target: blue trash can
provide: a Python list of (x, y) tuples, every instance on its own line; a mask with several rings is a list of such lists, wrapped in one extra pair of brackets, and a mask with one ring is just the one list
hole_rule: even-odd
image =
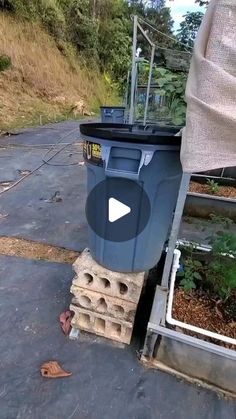
[(104, 123), (114, 123), (123, 124), (125, 121), (125, 107), (123, 106), (102, 106), (104, 107), (100, 107), (101, 111), (101, 122)]
[[(100, 264), (111, 270), (123, 272), (139, 272), (149, 270), (159, 261), (169, 232), (176, 203), (182, 174), (182, 167), (180, 161), (180, 153), (181, 137), (174, 136), (178, 130), (173, 128), (168, 130), (156, 126), (148, 130), (144, 127), (124, 124), (80, 124), (81, 135), (84, 141), (84, 157), (87, 168), (87, 191), (89, 197), (98, 185), (107, 180), (115, 179), (124, 188), (119, 193), (126, 195), (132, 192), (132, 186), (138, 185), (143, 191), (135, 204), (138, 208), (143, 209), (144, 195), (148, 197), (150, 205), (150, 214), (145, 228), (136, 236), (126, 241), (120, 241), (105, 238), (106, 233), (109, 229), (109, 222), (104, 212), (111, 195), (110, 185), (107, 189), (107, 196), (98, 192), (93, 202), (95, 218), (93, 225), (98, 225), (105, 235), (97, 234), (95, 230), (89, 226), (89, 248), (94, 259)], [(141, 211), (135, 211), (135, 222), (139, 231), (140, 220), (142, 216)], [(101, 211), (101, 199), (104, 203), (104, 211)]]

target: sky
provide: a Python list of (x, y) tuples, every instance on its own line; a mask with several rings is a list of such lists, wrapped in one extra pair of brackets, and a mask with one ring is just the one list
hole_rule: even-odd
[(172, 18), (173, 18), (175, 22), (174, 27), (175, 30), (177, 30), (179, 26), (179, 24), (183, 19), (183, 15), (188, 11), (192, 12), (195, 11), (203, 11), (204, 13), (204, 7), (200, 7), (199, 5), (195, 4), (195, 0), (166, 0), (166, 7), (170, 7), (171, 9)]

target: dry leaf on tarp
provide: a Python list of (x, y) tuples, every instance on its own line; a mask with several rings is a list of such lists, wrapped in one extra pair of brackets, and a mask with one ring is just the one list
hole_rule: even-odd
[(69, 310), (66, 311), (60, 314), (59, 318), (61, 326), (62, 329), (65, 335), (69, 335), (71, 328), (71, 322), (73, 315), (73, 313)]
[(43, 377), (50, 378), (54, 378), (67, 377), (72, 375), (72, 373), (70, 372), (65, 371), (58, 363), (57, 361), (49, 361), (42, 364), (42, 365), (40, 370)]
[(9, 214), (6, 214), (0, 213), (0, 219), (2, 219), (8, 217)]

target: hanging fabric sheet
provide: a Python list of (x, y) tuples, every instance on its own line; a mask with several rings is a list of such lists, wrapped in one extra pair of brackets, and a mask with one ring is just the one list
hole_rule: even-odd
[(195, 45), (186, 89), (187, 111), (186, 127), (183, 132), (181, 155), (183, 170), (187, 172), (194, 172), (226, 167), (236, 166), (236, 0), (211, 0), (198, 33)]

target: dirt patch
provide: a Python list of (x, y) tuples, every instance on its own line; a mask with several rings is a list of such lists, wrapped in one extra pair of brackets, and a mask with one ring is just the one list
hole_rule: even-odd
[(75, 53), (74, 48), (71, 44), (59, 41), (63, 50), (59, 50), (58, 42), (51, 36), (36, 22), (32, 23), (24, 19), (15, 18), (9, 14), (0, 13), (0, 46), (1, 54), (9, 56), (12, 62), (12, 67), (5, 71), (0, 72), (0, 127), (4, 132), (17, 128), (38, 125), (79, 117), (92, 109), (98, 110), (101, 104), (115, 104), (119, 99), (115, 89), (110, 88), (103, 75), (91, 66), (88, 71), (87, 66), (83, 64), (84, 60)]
[(210, 186), (206, 184), (201, 184), (197, 182), (191, 182), (190, 185), (189, 191), (191, 192), (204, 194), (208, 194), (214, 196), (219, 196), (229, 198), (235, 198), (236, 200), (236, 187), (232, 186), (220, 186), (219, 184), (217, 193), (215, 193), (213, 194)]
[(15, 256), (30, 259), (52, 261), (50, 262), (55, 262), (72, 264), (80, 254), (77, 252), (49, 245), (26, 240), (18, 238), (0, 237), (0, 254), (3, 255)]
[[(173, 303), (173, 317), (177, 320), (217, 333), (236, 339), (236, 317), (235, 313), (231, 313), (230, 309), (226, 307), (227, 311), (227, 319), (223, 314), (221, 309), (217, 306), (216, 302), (212, 300), (205, 294), (199, 295), (198, 291), (192, 291), (191, 294), (187, 294), (182, 288), (176, 288)], [(236, 346), (230, 345), (201, 335), (202, 339), (212, 342), (231, 349), (236, 349)], [(194, 333), (183, 329), (183, 333), (197, 337)], [(234, 298), (234, 302), (232, 299), (231, 305), (235, 307), (236, 306), (235, 295)]]

